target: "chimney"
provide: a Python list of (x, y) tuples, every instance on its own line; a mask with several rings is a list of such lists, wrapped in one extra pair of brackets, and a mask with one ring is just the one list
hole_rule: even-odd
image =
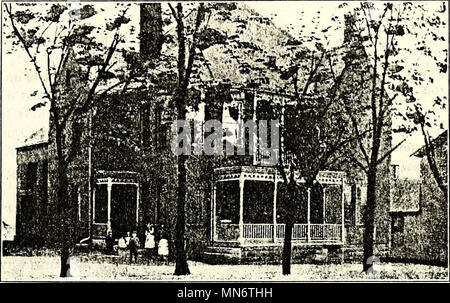
[(140, 53), (143, 59), (150, 60), (159, 57), (164, 39), (162, 31), (162, 14), (161, 3), (141, 3), (140, 6)]
[(353, 42), (356, 32), (356, 16), (351, 14), (347, 14), (344, 16), (345, 20), (344, 39), (344, 43)]

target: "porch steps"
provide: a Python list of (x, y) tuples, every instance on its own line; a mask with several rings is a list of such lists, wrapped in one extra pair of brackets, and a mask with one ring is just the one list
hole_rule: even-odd
[(206, 249), (203, 253), (203, 261), (210, 264), (234, 264), (238, 263), (241, 258), (241, 248), (237, 247), (213, 246), (211, 246), (206, 248)]
[[(230, 264), (243, 263), (278, 264), (281, 262), (282, 254), (282, 246), (272, 245), (257, 245), (253, 246), (229, 247), (214, 246), (208, 247), (204, 254), (205, 262), (213, 264)], [(292, 253), (292, 263), (342, 263), (342, 251), (340, 247), (315, 247), (293, 246)]]
[[(363, 258), (363, 248), (361, 247), (346, 247), (342, 249), (343, 251), (343, 256), (344, 262), (359, 263)], [(389, 251), (387, 248), (383, 247), (376, 247), (375, 250), (375, 255), (382, 259), (385, 258), (389, 256)]]

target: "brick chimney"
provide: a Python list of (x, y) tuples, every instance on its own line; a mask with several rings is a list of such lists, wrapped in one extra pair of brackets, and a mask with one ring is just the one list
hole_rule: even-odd
[(160, 55), (161, 50), (164, 39), (162, 31), (162, 14), (161, 3), (141, 3), (140, 6), (140, 51), (141, 55), (144, 59), (149, 60), (156, 58)]

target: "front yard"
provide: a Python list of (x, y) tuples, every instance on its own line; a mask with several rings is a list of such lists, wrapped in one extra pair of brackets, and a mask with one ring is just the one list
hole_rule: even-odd
[[(197, 281), (206, 280), (219, 281), (223, 280), (254, 281), (296, 281), (319, 280), (354, 280), (358, 281), (379, 280), (374, 278), (369, 279), (361, 270), (361, 264), (292, 264), (292, 275), (286, 276), (281, 275), (281, 265), (213, 265), (197, 262), (189, 262), (191, 276), (173, 276), (174, 265), (152, 262), (148, 263), (144, 262), (138, 265), (133, 264), (100, 261), (90, 258), (77, 257), (73, 267), (78, 277), (66, 278), (66, 280), (116, 280), (120, 281), (127, 280), (186, 280)], [(59, 278), (59, 258), (54, 256), (35, 256), (31, 257), (17, 256), (7, 256), (2, 258), (1, 275), (2, 281), (33, 280), (53, 281), (65, 279)], [(388, 280), (441, 280), (448, 279), (448, 269), (443, 267), (413, 264), (397, 263), (387, 263), (379, 265), (379, 279)]]

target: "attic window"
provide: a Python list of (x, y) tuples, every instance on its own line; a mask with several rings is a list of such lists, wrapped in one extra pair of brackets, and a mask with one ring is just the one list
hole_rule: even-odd
[(278, 67), (276, 65), (276, 57), (274, 56), (268, 56), (267, 66), (270, 68), (274, 68)]
[(392, 228), (393, 232), (398, 232), (402, 233), (404, 230), (404, 216), (400, 215), (393, 218)]

